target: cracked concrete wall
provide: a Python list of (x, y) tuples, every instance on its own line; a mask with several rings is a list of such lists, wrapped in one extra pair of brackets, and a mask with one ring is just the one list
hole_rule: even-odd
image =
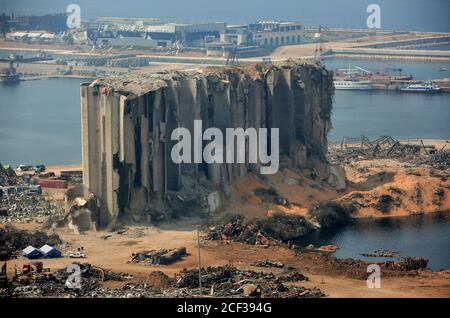
[[(126, 78), (101, 78), (89, 84), (82, 84), (81, 89), (83, 160), (84, 183), (100, 200), (99, 226), (108, 226), (120, 217), (132, 216), (134, 220), (151, 220), (150, 213), (156, 209), (163, 209), (164, 203), (173, 199), (172, 193), (178, 193), (177, 198), (203, 196), (208, 203), (208, 196), (222, 186), (230, 185), (236, 177), (245, 175), (251, 171), (258, 173), (258, 164), (243, 163), (205, 164), (190, 163), (176, 164), (170, 158), (171, 149), (178, 142), (170, 140), (171, 132), (178, 127), (187, 127), (193, 133), (194, 119), (202, 119), (203, 131), (209, 127), (216, 127), (222, 130), (224, 137), (226, 128), (280, 128), (280, 159), (299, 168), (316, 169), (327, 179), (328, 164), (325, 155), (327, 143), (326, 135), (331, 126), (330, 119), (333, 91), (331, 74), (320, 66), (287, 62), (276, 66), (261, 65), (238, 67), (215, 67), (194, 71), (141, 75), (131, 75)], [(193, 185), (185, 186), (187, 178), (194, 180)], [(189, 195), (188, 191), (198, 191)]]

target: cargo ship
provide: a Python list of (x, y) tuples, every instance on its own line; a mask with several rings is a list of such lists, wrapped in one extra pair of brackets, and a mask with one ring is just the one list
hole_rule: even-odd
[(0, 83), (15, 83), (20, 81), (20, 75), (15, 71), (17, 70), (13, 67), (13, 63), (11, 60), (9, 68), (7, 68), (0, 70)]
[(431, 83), (433, 82), (429, 81), (428, 82), (416, 84), (409, 85), (400, 89), (401, 92), (414, 93), (440, 93), (442, 89), (438, 86)]
[[(336, 90), (370, 90), (379, 88), (380, 86), (385, 87), (399, 81), (407, 81), (412, 80), (413, 76), (401, 74), (402, 69), (393, 69), (387, 68), (383, 70), (381, 69), (373, 69), (368, 70), (358, 66), (354, 66), (353, 68), (349, 65), (348, 69), (336, 69), (334, 72), (334, 77), (335, 79), (334, 84)], [(388, 72), (393, 72), (396, 74), (388, 74)]]

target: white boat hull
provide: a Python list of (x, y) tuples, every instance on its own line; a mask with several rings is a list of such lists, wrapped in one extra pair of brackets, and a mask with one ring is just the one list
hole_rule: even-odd
[(367, 81), (361, 82), (363, 81), (334, 81), (334, 86), (336, 90), (372, 90), (373, 88), (372, 83)]

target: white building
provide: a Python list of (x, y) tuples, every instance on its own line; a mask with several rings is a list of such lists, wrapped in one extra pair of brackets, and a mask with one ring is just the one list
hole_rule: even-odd
[(298, 44), (302, 42), (302, 38), (304, 35), (304, 31), (302, 23), (292, 22), (261, 21), (256, 23), (249, 25), (249, 29), (252, 33), (252, 39), (254, 43), (260, 46), (279, 46), (293, 44)]

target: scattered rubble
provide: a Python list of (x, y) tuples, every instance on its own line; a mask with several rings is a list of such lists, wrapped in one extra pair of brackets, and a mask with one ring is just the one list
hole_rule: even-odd
[[(75, 263), (81, 268), (81, 288), (70, 288), (67, 283), (70, 273), (65, 269), (59, 270), (46, 277), (24, 280), (18, 278), (8, 283), (6, 288), (0, 288), (0, 297), (55, 297), (120, 298), (165, 297), (165, 298), (190, 297), (200, 294), (198, 282), (198, 269), (186, 269), (175, 275), (175, 279), (170, 278), (162, 272), (157, 271), (150, 274), (146, 282), (127, 283), (117, 289), (109, 288), (102, 285), (103, 281), (125, 281), (133, 277), (125, 273), (116, 273), (88, 264)], [(306, 276), (296, 271), (275, 275), (271, 273), (256, 272), (247, 270), (240, 270), (230, 265), (215, 267), (201, 268), (203, 290), (217, 297), (273, 297), (290, 298), (294, 297), (313, 298), (326, 296), (317, 288), (307, 288), (293, 284), (308, 280)]]
[(369, 253), (361, 253), (359, 254), (365, 257), (382, 257), (391, 258), (398, 257), (399, 255), (399, 253), (394, 251), (386, 250), (379, 250)]
[(180, 260), (184, 257), (188, 255), (184, 246), (179, 248), (170, 250), (165, 249), (140, 252), (132, 254), (131, 263), (136, 263), (150, 266), (153, 265), (169, 265), (174, 263)]
[(427, 268), (428, 263), (428, 259), (427, 259), (420, 257), (411, 257), (407, 256), (400, 262), (395, 262), (391, 261), (383, 263), (383, 264), (386, 268), (398, 270), (403, 271), (407, 271), (422, 270)]
[(264, 259), (266, 260), (260, 260), (253, 264), (252, 264), (253, 266), (271, 268), (283, 268), (284, 266), (284, 264), (280, 262), (272, 261), (268, 259)]
[(429, 155), (425, 157), (419, 158), (421, 160), (417, 163), (428, 165), (440, 170), (445, 170), (450, 168), (450, 149), (445, 149), (447, 150), (441, 150), (435, 153)]
[(42, 166), (33, 167), (21, 166), (20, 170), (25, 174), (17, 175), (15, 171), (9, 166), (4, 166), (0, 164), (0, 209), (3, 213), (0, 213), (0, 223), (12, 222), (21, 223), (27, 223), (33, 221), (41, 222), (47, 217), (51, 215), (58, 215), (63, 214), (63, 209), (54, 202), (42, 194), (40, 186), (35, 184), (30, 175), (26, 174), (30, 168), (34, 172), (38, 172), (46, 168)]
[(378, 199), (378, 200), (374, 207), (378, 210), (384, 213), (386, 213), (390, 211), (394, 201), (393, 197), (389, 195), (381, 195)]
[[(295, 271), (284, 275), (276, 275), (272, 273), (257, 272), (248, 270), (240, 270), (230, 265), (225, 266), (211, 267), (201, 269), (202, 286), (210, 291), (214, 295), (218, 297), (286, 297), (290, 294), (300, 297), (324, 297), (325, 295), (318, 289), (309, 289), (299, 286), (285, 285), (286, 282), (298, 282), (308, 280), (308, 278), (302, 274)], [(183, 270), (177, 276), (176, 287), (195, 289), (199, 287), (199, 272), (197, 268), (190, 270)]]
[(422, 141), (420, 145), (403, 144), (399, 141), (391, 136), (382, 136), (375, 140), (371, 141), (366, 136), (362, 135), (361, 137), (355, 138), (345, 136), (339, 145), (333, 144), (329, 144), (327, 156), (331, 164), (345, 165), (350, 164), (355, 161), (378, 158), (390, 158), (418, 165), (426, 165), (440, 170), (444, 170), (450, 168), (450, 149), (443, 149), (437, 150), (432, 146), (425, 146)]
[(151, 288), (159, 289), (164, 288), (168, 288), (174, 285), (174, 279), (169, 278), (168, 276), (161, 271), (152, 271), (148, 276), (146, 281), (147, 281)]
[(4, 194), (0, 199), (0, 206), (7, 209), (7, 215), (0, 215), (0, 223), (12, 222), (21, 223), (28, 223), (33, 221), (42, 222), (44, 221), (46, 217), (54, 215), (64, 215), (64, 208), (46, 197), (38, 193), (24, 192), (21, 193), (16, 193)]
[(350, 205), (346, 206), (340, 204), (334, 201), (330, 201), (320, 204), (316, 205), (310, 208), (310, 213), (315, 219), (322, 228), (327, 228), (339, 225), (346, 224), (350, 220), (351, 214), (355, 211), (354, 207)]
[(262, 188), (258, 188), (254, 190), (254, 194), (260, 198), (264, 202), (268, 203), (272, 203), (288, 207), (292, 206), (292, 203), (287, 200), (286, 198), (282, 197), (276, 189), (272, 188), (266, 189)]
[(24, 274), (16, 276), (13, 280), (9, 282), (7, 287), (0, 290), (0, 297), (23, 297), (30, 298), (53, 297), (94, 297), (100, 292), (104, 291), (99, 282), (108, 281), (123, 281), (133, 278), (129, 274), (123, 273), (117, 273), (97, 267), (87, 263), (82, 264), (78, 263), (73, 263), (80, 267), (80, 274), (82, 278), (81, 282), (81, 288), (70, 288), (67, 282), (72, 273), (65, 268), (57, 271), (48, 275), (38, 275), (34, 272), (33, 277)]
[(0, 162), (0, 186), (8, 186), (17, 184), (18, 180), (18, 179), (14, 170), (12, 167), (8, 166), (3, 166)]
[(247, 220), (241, 215), (232, 216), (220, 225), (210, 228), (206, 236), (207, 240), (228, 240), (241, 242), (250, 244), (267, 245), (274, 245), (289, 241), (302, 236), (312, 231), (315, 227), (302, 216), (290, 215), (282, 213), (274, 213), (272, 216), (261, 219)]
[(426, 269), (428, 264), (428, 259), (427, 259), (420, 257), (406, 257), (401, 264), (402, 264), (402, 269), (408, 271), (413, 270)]

